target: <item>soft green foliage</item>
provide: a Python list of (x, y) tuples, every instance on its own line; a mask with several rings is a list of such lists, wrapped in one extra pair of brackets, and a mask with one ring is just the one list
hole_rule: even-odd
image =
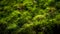
[(60, 0), (0, 0), (0, 34), (56, 34), (60, 32)]

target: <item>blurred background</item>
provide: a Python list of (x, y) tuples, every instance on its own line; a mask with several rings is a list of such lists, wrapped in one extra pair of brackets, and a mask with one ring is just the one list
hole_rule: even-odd
[(0, 34), (60, 34), (60, 0), (0, 0)]

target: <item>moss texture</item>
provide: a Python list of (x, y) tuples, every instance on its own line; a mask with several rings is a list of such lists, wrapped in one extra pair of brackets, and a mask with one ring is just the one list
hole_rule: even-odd
[(60, 0), (0, 0), (0, 34), (58, 34), (59, 33), (60, 34)]

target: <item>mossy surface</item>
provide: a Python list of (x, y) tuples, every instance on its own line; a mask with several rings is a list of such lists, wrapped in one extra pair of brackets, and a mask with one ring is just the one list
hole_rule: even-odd
[(0, 34), (58, 34), (59, 33), (60, 34), (60, 0), (0, 0)]

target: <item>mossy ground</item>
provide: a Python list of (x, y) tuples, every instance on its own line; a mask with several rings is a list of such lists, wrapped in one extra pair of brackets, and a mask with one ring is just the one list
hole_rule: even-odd
[(0, 0), (0, 34), (58, 34), (59, 33), (60, 34), (60, 0)]

